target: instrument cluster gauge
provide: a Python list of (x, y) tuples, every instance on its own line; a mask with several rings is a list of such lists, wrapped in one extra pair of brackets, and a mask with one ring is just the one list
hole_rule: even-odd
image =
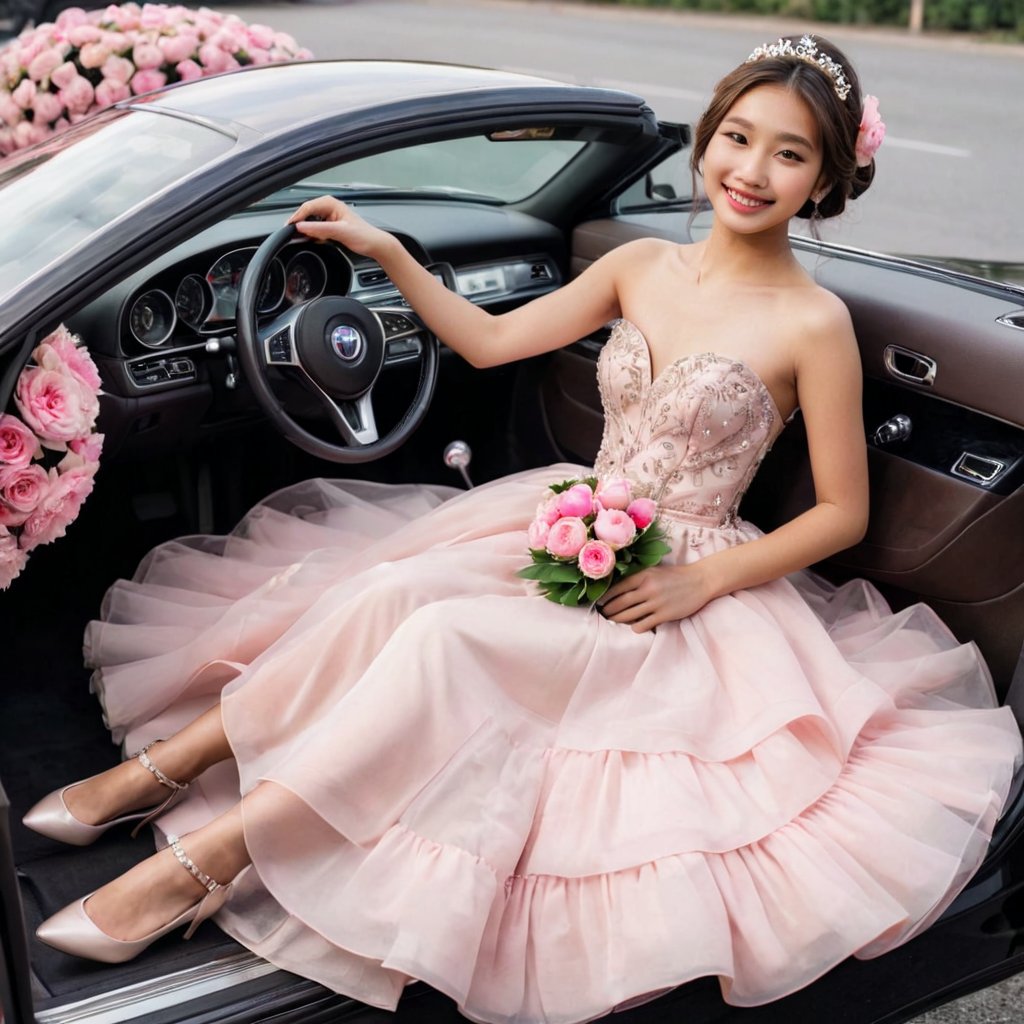
[[(206, 322), (211, 324), (235, 319), (236, 315), (240, 281), (256, 249), (252, 248), (233, 250), (220, 257), (206, 274), (206, 281), (210, 288), (213, 298), (212, 308)], [(281, 304), (285, 290), (285, 270), (280, 260), (275, 258), (269, 267), (261, 284), (257, 299), (257, 314), (269, 313)]]
[(178, 286), (175, 296), (175, 309), (180, 320), (194, 329), (200, 327), (205, 320), (213, 304), (213, 297), (207, 282), (199, 274), (190, 274), (183, 279)]
[(270, 265), (263, 279), (257, 298), (257, 312), (261, 314), (269, 313), (278, 307), (284, 299), (286, 283), (285, 267), (279, 258), (275, 258)]
[(129, 327), (134, 338), (141, 344), (150, 348), (160, 347), (170, 338), (177, 320), (175, 304), (167, 293), (156, 289), (145, 292), (131, 304), (128, 317)]
[(319, 256), (311, 252), (303, 251), (294, 256), (286, 265), (286, 279), (285, 298), (292, 305), (297, 305), (318, 297), (324, 292), (327, 282), (327, 271), (325, 265)]

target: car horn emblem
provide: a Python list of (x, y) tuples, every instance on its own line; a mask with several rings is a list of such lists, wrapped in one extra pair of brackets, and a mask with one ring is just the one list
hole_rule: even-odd
[(363, 337), (357, 329), (349, 325), (342, 325), (335, 328), (329, 337), (334, 350), (341, 359), (348, 361), (352, 361), (358, 358), (363, 348)]

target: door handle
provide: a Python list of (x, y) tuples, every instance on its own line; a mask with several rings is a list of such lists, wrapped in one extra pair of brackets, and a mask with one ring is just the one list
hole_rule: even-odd
[(883, 355), (885, 367), (891, 375), (901, 381), (921, 386), (931, 386), (934, 382), (937, 371), (937, 363), (929, 357), (898, 345), (887, 345)]

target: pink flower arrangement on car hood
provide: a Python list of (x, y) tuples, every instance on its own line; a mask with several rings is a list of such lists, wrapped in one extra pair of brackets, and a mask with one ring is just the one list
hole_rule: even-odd
[(0, 156), (37, 142), (107, 106), (177, 81), (188, 80), (245, 66), (311, 58), (312, 54), (287, 34), (259, 24), (248, 25), (235, 15), (225, 15), (204, 7), (194, 10), (179, 5), (126, 3), (88, 12), (80, 8), (64, 9), (54, 22), (28, 29), (0, 50)]
[(93, 431), (99, 409), (100, 377), (94, 362), (75, 336), (61, 325), (38, 345), (32, 355), (33, 364), (23, 368), (15, 387), (14, 402), (20, 415), (0, 413), (0, 590), (6, 589), (21, 572), (32, 549), (63, 536), (93, 488), (104, 436)]

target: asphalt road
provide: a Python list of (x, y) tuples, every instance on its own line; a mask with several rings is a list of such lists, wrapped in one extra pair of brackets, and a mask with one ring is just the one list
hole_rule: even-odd
[[(912, 40), (899, 31), (827, 26), (824, 32), (847, 52), (859, 71), (865, 91), (877, 95), (888, 130), (873, 187), (838, 220), (824, 226), (824, 237), (879, 251), (1024, 263), (1024, 105), (1024, 47), (978, 43), (956, 38)], [(804, 22), (522, 0), (457, 0), (333, 2), (317, 0), (313, 3), (232, 7), (243, 17), (290, 31), (319, 57), (388, 57), (462, 62), (533, 72), (559, 79), (627, 88), (644, 96), (662, 119), (693, 122), (702, 110), (715, 81), (743, 59), (755, 45), (785, 32), (807, 30)]]
[[(900, 32), (829, 27), (826, 32), (855, 61), (865, 90), (878, 96), (888, 131), (872, 189), (824, 233), (826, 237), (880, 251), (1024, 262), (1024, 180), (1021, 175), (1024, 147), (1024, 49), (951, 39), (910, 40)], [(715, 81), (761, 42), (808, 26), (780, 19), (752, 19), (518, 0), (424, 0), (417, 2), (315, 0), (305, 4), (232, 6), (241, 17), (290, 32), (319, 57), (428, 59), (469, 63), (530, 72), (565, 80), (625, 88), (643, 95), (662, 119), (693, 122), (704, 107)], [(1022, 975), (917, 1018), (916, 1024), (1020, 1024), (1024, 1019), (1024, 979)]]

